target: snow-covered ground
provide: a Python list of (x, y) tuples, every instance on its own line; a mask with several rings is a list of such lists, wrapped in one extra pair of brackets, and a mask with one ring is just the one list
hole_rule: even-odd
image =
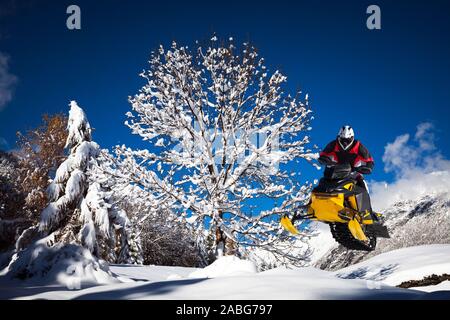
[(427, 245), (395, 250), (384, 254), (379, 255), (365, 261), (337, 271), (336, 275), (341, 278), (350, 279), (363, 279), (375, 281), (379, 281), (385, 284), (395, 286), (410, 280), (420, 280), (427, 276), (434, 274), (441, 275), (441, 274), (450, 273), (450, 245)]
[[(450, 281), (444, 281), (439, 284), (435, 285), (428, 286), (416, 287), (410, 288), (413, 289), (431, 293), (432, 292), (438, 292), (446, 291), (450, 292)], [(446, 296), (448, 297), (445, 299), (450, 299), (450, 297)]]
[(450, 273), (450, 245), (428, 245), (397, 250), (382, 254), (356, 265), (334, 272), (324, 271), (310, 267), (294, 269), (279, 268), (258, 273), (256, 268), (251, 262), (232, 257), (224, 257), (204, 269), (175, 267), (118, 265), (109, 268), (122, 282), (88, 287), (73, 291), (58, 285), (27, 287), (26, 282), (0, 284), (0, 298), (7, 299), (179, 299), (184, 300), (207, 299), (368, 299), (416, 299), (439, 298), (450, 299), (450, 282), (446, 281), (438, 285), (411, 289), (401, 289), (394, 286), (408, 280), (418, 280), (428, 275)]

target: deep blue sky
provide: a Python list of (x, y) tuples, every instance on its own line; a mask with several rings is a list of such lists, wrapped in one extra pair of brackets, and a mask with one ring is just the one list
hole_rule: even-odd
[[(36, 126), (42, 113), (67, 112), (68, 100), (75, 99), (84, 108), (92, 125), (96, 129), (94, 139), (104, 147), (110, 147), (118, 143), (134, 144), (137, 140), (123, 124), (128, 107), (127, 97), (136, 93), (144, 82), (137, 74), (146, 67), (150, 51), (162, 43), (167, 45), (174, 39), (183, 44), (192, 45), (195, 40), (207, 40), (214, 31), (221, 37), (233, 36), (238, 42), (250, 40), (257, 47), (271, 69), (279, 68), (287, 75), (290, 91), (300, 87), (309, 94), (315, 115), (312, 136), (313, 142), (322, 146), (335, 137), (339, 127), (347, 123), (355, 128), (357, 135), (371, 151), (377, 164), (373, 178), (379, 180), (392, 178), (383, 172), (382, 157), (385, 144), (404, 132), (413, 133), (417, 124), (424, 121), (432, 121), (439, 132), (437, 145), (448, 158), (450, 147), (449, 133), (450, 69), (450, 1), (288, 1), (280, 0), (268, 2), (238, 0), (220, 1), (28, 1), (0, 0), (0, 52), (10, 55), (10, 72), (18, 77), (14, 98), (0, 113), (0, 136), (9, 142), (10, 148), (14, 147), (15, 132)], [(69, 31), (66, 27), (66, 9), (69, 4), (79, 4), (82, 12), (82, 31)], [(382, 30), (370, 31), (366, 28), (366, 7), (371, 4), (379, 4), (382, 12)]]

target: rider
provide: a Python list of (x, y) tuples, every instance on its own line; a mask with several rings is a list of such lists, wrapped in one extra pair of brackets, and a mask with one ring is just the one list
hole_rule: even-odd
[(340, 130), (336, 139), (329, 143), (321, 153), (318, 160), (322, 165), (331, 166), (342, 164), (350, 164), (352, 169), (352, 176), (356, 181), (357, 186), (361, 187), (367, 202), (368, 208), (372, 212), (368, 195), (368, 189), (364, 179), (363, 174), (370, 174), (374, 166), (374, 160), (365, 146), (359, 141), (354, 139), (354, 132), (351, 126), (345, 125)]

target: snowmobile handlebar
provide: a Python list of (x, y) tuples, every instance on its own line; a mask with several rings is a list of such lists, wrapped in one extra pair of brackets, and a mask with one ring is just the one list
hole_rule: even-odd
[(370, 174), (372, 171), (372, 169), (366, 166), (359, 166), (361, 167), (357, 167), (356, 166), (355, 171), (361, 174)]

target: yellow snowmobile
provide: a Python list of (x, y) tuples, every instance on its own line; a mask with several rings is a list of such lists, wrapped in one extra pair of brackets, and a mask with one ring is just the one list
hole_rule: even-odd
[(367, 192), (363, 192), (362, 188), (356, 184), (356, 180), (352, 176), (351, 165), (336, 165), (325, 170), (325, 176), (320, 181), (317, 187), (313, 189), (309, 203), (298, 212), (290, 219), (286, 215), (282, 217), (281, 224), (285, 229), (295, 235), (300, 233), (294, 225), (295, 220), (301, 220), (308, 219), (315, 220), (329, 224), (331, 233), (336, 241), (349, 249), (357, 250), (372, 251), (376, 248), (377, 237), (389, 238), (389, 234), (387, 229), (382, 223), (382, 218), (381, 214), (372, 212)]

